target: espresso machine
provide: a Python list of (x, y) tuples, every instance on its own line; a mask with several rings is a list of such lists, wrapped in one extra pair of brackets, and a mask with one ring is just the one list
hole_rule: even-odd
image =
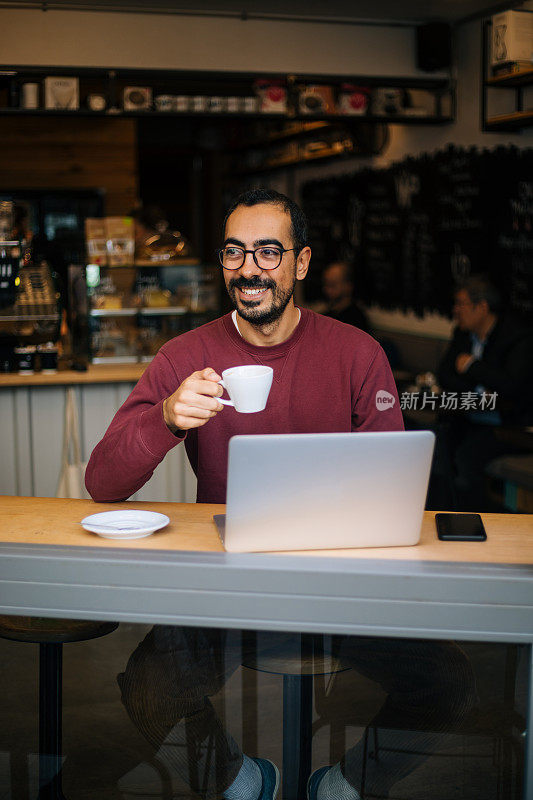
[[(59, 297), (49, 265), (44, 261), (33, 263), (30, 244), (22, 238), (13, 223), (13, 202), (3, 200), (0, 204), (0, 372), (16, 371), (30, 373), (42, 362), (45, 368), (54, 362), (49, 360), (59, 336), (60, 314)], [(55, 360), (57, 363), (57, 350), (55, 350)]]

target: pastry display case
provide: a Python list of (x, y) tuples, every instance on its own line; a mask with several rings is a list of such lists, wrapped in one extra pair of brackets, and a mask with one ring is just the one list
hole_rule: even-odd
[(192, 259), (181, 263), (159, 264), (138, 262), (131, 265), (109, 266), (91, 264), (69, 267), (69, 318), (75, 361), (87, 360), (93, 363), (125, 363), (150, 361), (165, 342), (186, 331), (204, 324), (217, 316), (219, 307), (219, 270), (213, 265), (203, 264)]

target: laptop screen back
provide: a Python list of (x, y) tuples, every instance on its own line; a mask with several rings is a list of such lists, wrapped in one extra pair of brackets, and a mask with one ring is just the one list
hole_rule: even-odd
[(234, 436), (230, 441), (227, 500), (224, 541), (226, 550), (239, 552), (414, 545), (419, 539), (435, 436), (429, 431), (409, 432), (384, 432)]

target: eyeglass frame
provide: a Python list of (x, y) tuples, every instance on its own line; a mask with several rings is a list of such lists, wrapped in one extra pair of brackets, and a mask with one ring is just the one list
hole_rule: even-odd
[[(221, 248), (216, 251), (218, 255), (221, 266), (225, 269), (232, 271), (242, 268), (246, 260), (247, 254), (252, 254), (254, 262), (259, 269), (269, 271), (276, 269), (280, 266), (284, 253), (293, 251), (296, 252), (297, 248), (284, 248), (274, 245), (263, 244), (254, 249), (249, 250), (241, 247), (238, 245), (227, 245)], [(278, 264), (274, 267), (263, 267), (257, 262), (256, 251), (269, 247), (280, 252), (280, 256)], [(227, 246), (234, 247), (242, 252), (243, 256), (242, 263), (236, 267), (228, 267), (223, 264), (222, 259), (222, 255)]]

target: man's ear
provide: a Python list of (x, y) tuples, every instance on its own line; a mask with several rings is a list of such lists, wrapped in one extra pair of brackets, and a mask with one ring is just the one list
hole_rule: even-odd
[(306, 277), (308, 270), (311, 257), (311, 248), (307, 246), (302, 249), (298, 255), (296, 265), (296, 276), (297, 280), (302, 280)]

